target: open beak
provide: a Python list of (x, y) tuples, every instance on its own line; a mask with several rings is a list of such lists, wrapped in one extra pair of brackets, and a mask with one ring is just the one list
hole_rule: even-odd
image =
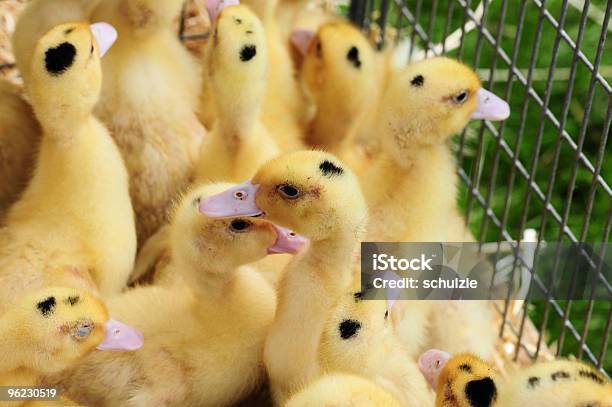
[(290, 230), (273, 224), (274, 230), (275, 228), (277, 234), (277, 238), (273, 246), (268, 248), (268, 254), (273, 254), (288, 253), (293, 254), (299, 252), (309, 240), (301, 236)]
[(449, 353), (435, 349), (430, 349), (420, 356), (417, 363), (420, 370), (433, 389), (436, 389), (440, 374), (448, 361), (451, 357)]
[(507, 102), (497, 96), (491, 92), (483, 88), (480, 88), (477, 93), (478, 101), (477, 109), (471, 114), (471, 119), (484, 119), (494, 121), (506, 120), (510, 114), (510, 108)]
[(200, 212), (212, 218), (219, 218), (245, 216), (258, 216), (264, 214), (257, 206), (255, 202), (256, 194), (260, 185), (254, 185), (250, 180), (243, 183), (218, 194), (209, 197), (202, 201), (199, 206)]
[(99, 48), (100, 57), (103, 57), (115, 42), (117, 40), (118, 34), (115, 28), (111, 25), (104, 22), (100, 22), (89, 25), (92, 33), (95, 38)]
[(122, 351), (133, 351), (143, 347), (143, 334), (135, 328), (118, 321), (111, 318), (105, 323), (105, 337), (102, 343), (101, 343), (95, 348), (99, 350)]

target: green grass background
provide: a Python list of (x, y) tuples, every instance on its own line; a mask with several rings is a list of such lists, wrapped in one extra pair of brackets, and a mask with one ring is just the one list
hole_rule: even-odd
[[(535, 66), (533, 88), (543, 98), (549, 69), (553, 65), (552, 51), (557, 31), (546, 18), (542, 25), (540, 42), (536, 45), (537, 29), (540, 9), (533, 0), (528, 0), (517, 58), (516, 66), (526, 77), (533, 49), (537, 46), (538, 53)], [(505, 202), (509, 205), (507, 229), (513, 238), (519, 238), (522, 207), (528, 191), (526, 180), (517, 172), (513, 187), (507, 197), (512, 160), (502, 151), (499, 161), (499, 167), (492, 191), (491, 208), (501, 220)], [(496, 67), (501, 79), (489, 83), (489, 73), (496, 50), (486, 39), (482, 39), (479, 61), (475, 60), (478, 38), (478, 28), (465, 35), (462, 49), (455, 49), (445, 55), (460, 58), (466, 63), (478, 69), (485, 87), (505, 97), (508, 66), (498, 57)], [(480, 165), (475, 165), (482, 123), (474, 122), (467, 128), (464, 156), (459, 164), (471, 178), (476, 170), (480, 175), (480, 192), (485, 198), (489, 192), (496, 141), (488, 131), (484, 132)], [(592, 109), (588, 117), (583, 152), (591, 163), (595, 164), (604, 130), (604, 122), (611, 97), (599, 83), (595, 89)], [(578, 62), (565, 128), (574, 141), (578, 140), (581, 124), (584, 120), (591, 74), (582, 62)], [(593, 176), (583, 165), (578, 164), (575, 187), (571, 197), (568, 226), (577, 237), (581, 235)], [(556, 64), (556, 72), (552, 85), (549, 109), (558, 118), (562, 117), (564, 99), (568, 91), (568, 74), (573, 60), (573, 49), (561, 39)], [(562, 215), (568, 198), (568, 186), (576, 163), (575, 154), (566, 141), (562, 141), (558, 162), (558, 170), (552, 186), (551, 204)], [(519, 151), (519, 158), (529, 172), (536, 150), (536, 138), (541, 121), (542, 109), (529, 97)], [(535, 179), (545, 194), (550, 182), (558, 131), (549, 120), (545, 119)], [(608, 239), (605, 232), (611, 209), (610, 197), (601, 187), (597, 187), (588, 227), (584, 232), (585, 241), (600, 242)], [(514, 151), (520, 131), (522, 109), (525, 97), (525, 88), (514, 76), (507, 99), (513, 112), (504, 125), (503, 138)], [(448, 1), (423, 0), (418, 21), (426, 32), (432, 20), (431, 42), (437, 43), (442, 41), (448, 10)], [(592, 0), (591, 13), (584, 31), (581, 50), (590, 61), (594, 61), (602, 29), (601, 21), (607, 5), (606, 0)], [(607, 320), (611, 311), (611, 302), (597, 301), (594, 305), (586, 342), (598, 358), (602, 349)], [(501, 38), (501, 47), (511, 58), (518, 27), (520, 0), (509, 0)], [(526, 216), (525, 227), (540, 230), (544, 203), (532, 193)], [(489, 1), (484, 24), (494, 38), (501, 23), (502, 0)], [(575, 42), (578, 34), (581, 11), (568, 5), (564, 29)], [(412, 32), (406, 17), (398, 24), (398, 7), (392, 1), (388, 17), (388, 25), (399, 29), (402, 38), (411, 37)], [(562, 319), (551, 311), (545, 329), (547, 343), (556, 349), (555, 342), (561, 329)], [(571, 305), (570, 321), (581, 331), (587, 310), (587, 301), (574, 301)], [(604, 48), (600, 72), (612, 84), (612, 34)], [(484, 209), (474, 201), (468, 223), (478, 238), (483, 227)], [(453, 0), (450, 33), (462, 26), (464, 17), (463, 7), (458, 0)], [(542, 237), (549, 241), (559, 241), (559, 226), (547, 217)], [(608, 184), (612, 183), (612, 166), (608, 147), (600, 174)], [(559, 21), (563, 0), (545, 0), (546, 7), (555, 20)], [(542, 323), (543, 303), (537, 302), (530, 305), (529, 312), (537, 327)], [(483, 237), (485, 241), (499, 241), (501, 232), (489, 221)], [(563, 355), (576, 354), (578, 344), (568, 332), (562, 351)], [(610, 343), (606, 346), (603, 366), (608, 374), (612, 373), (612, 352)], [(460, 204), (465, 210), (468, 196), (466, 185), (461, 183)], [(418, 8), (416, 0), (404, 0), (408, 8), (415, 16)], [(374, 18), (381, 1), (377, 0), (372, 5)], [(471, 9), (475, 9), (479, 1), (471, 0)], [(424, 48), (424, 43), (416, 35), (417, 44)]]

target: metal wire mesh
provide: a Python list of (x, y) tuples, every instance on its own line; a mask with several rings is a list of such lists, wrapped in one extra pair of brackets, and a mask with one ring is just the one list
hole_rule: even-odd
[[(482, 246), (492, 246), (488, 242), (510, 242), (515, 250), (527, 235), (536, 236), (536, 252), (543, 241), (608, 242), (612, 220), (610, 165), (605, 162), (606, 146), (612, 119), (612, 62), (610, 49), (605, 53), (612, 3), (608, 1), (569, 0), (484, 0), (479, 2), (472, 0), (352, 0), (348, 12), (350, 20), (372, 32), (379, 48), (390, 42), (409, 42), (407, 60), (443, 54), (455, 57), (476, 68), (483, 80), (483, 86), (505, 97), (513, 111), (510, 119), (497, 125), (487, 122), (471, 125), (459, 136), (457, 146), (458, 172), (463, 184), (461, 200), (467, 220)], [(550, 300), (540, 303), (528, 300), (519, 304), (520, 314), (518, 320), (510, 317), (509, 312), (516, 304), (509, 294), (505, 302), (498, 307), (501, 316), (500, 337), (509, 329), (515, 335), (514, 359), (522, 352), (535, 359), (548, 343), (556, 355), (574, 354), (595, 364), (603, 371), (612, 367), (606, 358), (612, 321), (611, 303), (590, 300), (575, 302)], [(529, 347), (523, 343), (527, 316), (533, 319), (539, 332), (535, 346)], [(591, 265), (601, 284), (609, 289), (610, 283), (600, 274), (601, 263)], [(511, 271), (522, 266), (520, 256), (516, 255)], [(532, 281), (546, 291), (545, 282)], [(493, 244), (499, 255), (504, 245)]]

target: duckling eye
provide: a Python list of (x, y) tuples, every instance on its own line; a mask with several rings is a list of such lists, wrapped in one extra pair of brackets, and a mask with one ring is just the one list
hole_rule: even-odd
[(320, 41), (318, 41), (316, 45), (316, 56), (318, 57), (322, 57), (322, 45)]
[(230, 229), (231, 231), (239, 233), (247, 231), (250, 227), (252, 223), (242, 219), (235, 219), (237, 220), (233, 220), (230, 224)]
[(465, 102), (468, 99), (469, 93), (467, 90), (463, 90), (465, 91), (462, 91), (453, 97), (453, 102), (457, 104), (461, 104)]
[(284, 185), (281, 185), (277, 188), (280, 194), (284, 197), (288, 199), (296, 199), (300, 194), (300, 192), (295, 186), (287, 184), (282, 184)]
[(94, 328), (94, 322), (87, 320), (83, 321), (79, 321), (74, 328), (72, 333), (72, 337), (77, 340), (82, 340), (88, 337), (91, 333)]

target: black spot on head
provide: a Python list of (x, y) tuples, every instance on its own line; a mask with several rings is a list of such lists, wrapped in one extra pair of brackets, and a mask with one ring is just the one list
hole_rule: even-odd
[(245, 33), (248, 35), (253, 34), (253, 31), (251, 30), (247, 30)]
[(551, 374), (551, 378), (554, 382), (555, 381), (559, 379), (568, 379), (570, 378), (570, 374), (568, 372), (564, 371), (558, 371)]
[(234, 17), (233, 20), (234, 18), (234, 22), (238, 25), (242, 24), (242, 19)]
[(68, 305), (73, 306), (79, 302), (80, 301), (80, 297), (78, 296), (70, 296), (63, 302)]
[(416, 76), (410, 82), (412, 86), (419, 87), (423, 86), (424, 82), (424, 77), (420, 74)]
[(54, 297), (49, 297), (44, 300), (38, 303), (37, 306), (38, 309), (43, 316), (46, 317), (50, 315), (54, 312), (55, 304), (56, 306), (56, 301)]
[(255, 45), (246, 45), (241, 49), (240, 54), (240, 60), (244, 62), (251, 60), (256, 54), (257, 50)]
[(468, 373), (472, 373), (472, 367), (468, 364), (466, 363), (462, 363), (464, 364), (459, 365), (459, 370), (460, 370), (464, 371)]
[(323, 174), (323, 175), (328, 176), (338, 176), (343, 174), (344, 170), (340, 167), (337, 166), (333, 163), (327, 160), (324, 160), (319, 166), (319, 168)]
[(45, 66), (47, 71), (53, 76), (58, 76), (65, 72), (74, 62), (77, 51), (73, 44), (65, 42), (56, 47), (48, 49), (45, 54)]
[(593, 371), (589, 370), (580, 370), (579, 372), (579, 376), (583, 378), (585, 378), (594, 381), (595, 383), (603, 385), (605, 381), (604, 380), (603, 378)]
[(66, 29), (64, 32), (65, 35), (67, 35), (73, 32), (74, 30), (75, 29), (71, 27), (71, 28)]
[(354, 47), (351, 47), (347, 54), (347, 60), (351, 62), (355, 68), (360, 68), (361, 64), (361, 62), (359, 58), (359, 51), (357, 47), (353, 46)]
[(340, 322), (339, 329), (341, 338), (345, 340), (350, 338), (357, 334), (362, 325), (357, 321), (348, 319)]
[(538, 377), (533, 376), (528, 379), (528, 387), (533, 389), (534, 388), (540, 384), (540, 378)]
[(363, 293), (361, 292), (357, 292), (353, 294), (355, 302), (357, 302), (361, 300), (363, 296)]
[(476, 407), (489, 407), (496, 398), (497, 390), (494, 381), (488, 377), (485, 378), (468, 382), (465, 388), (465, 395), (470, 403), (471, 406)]

